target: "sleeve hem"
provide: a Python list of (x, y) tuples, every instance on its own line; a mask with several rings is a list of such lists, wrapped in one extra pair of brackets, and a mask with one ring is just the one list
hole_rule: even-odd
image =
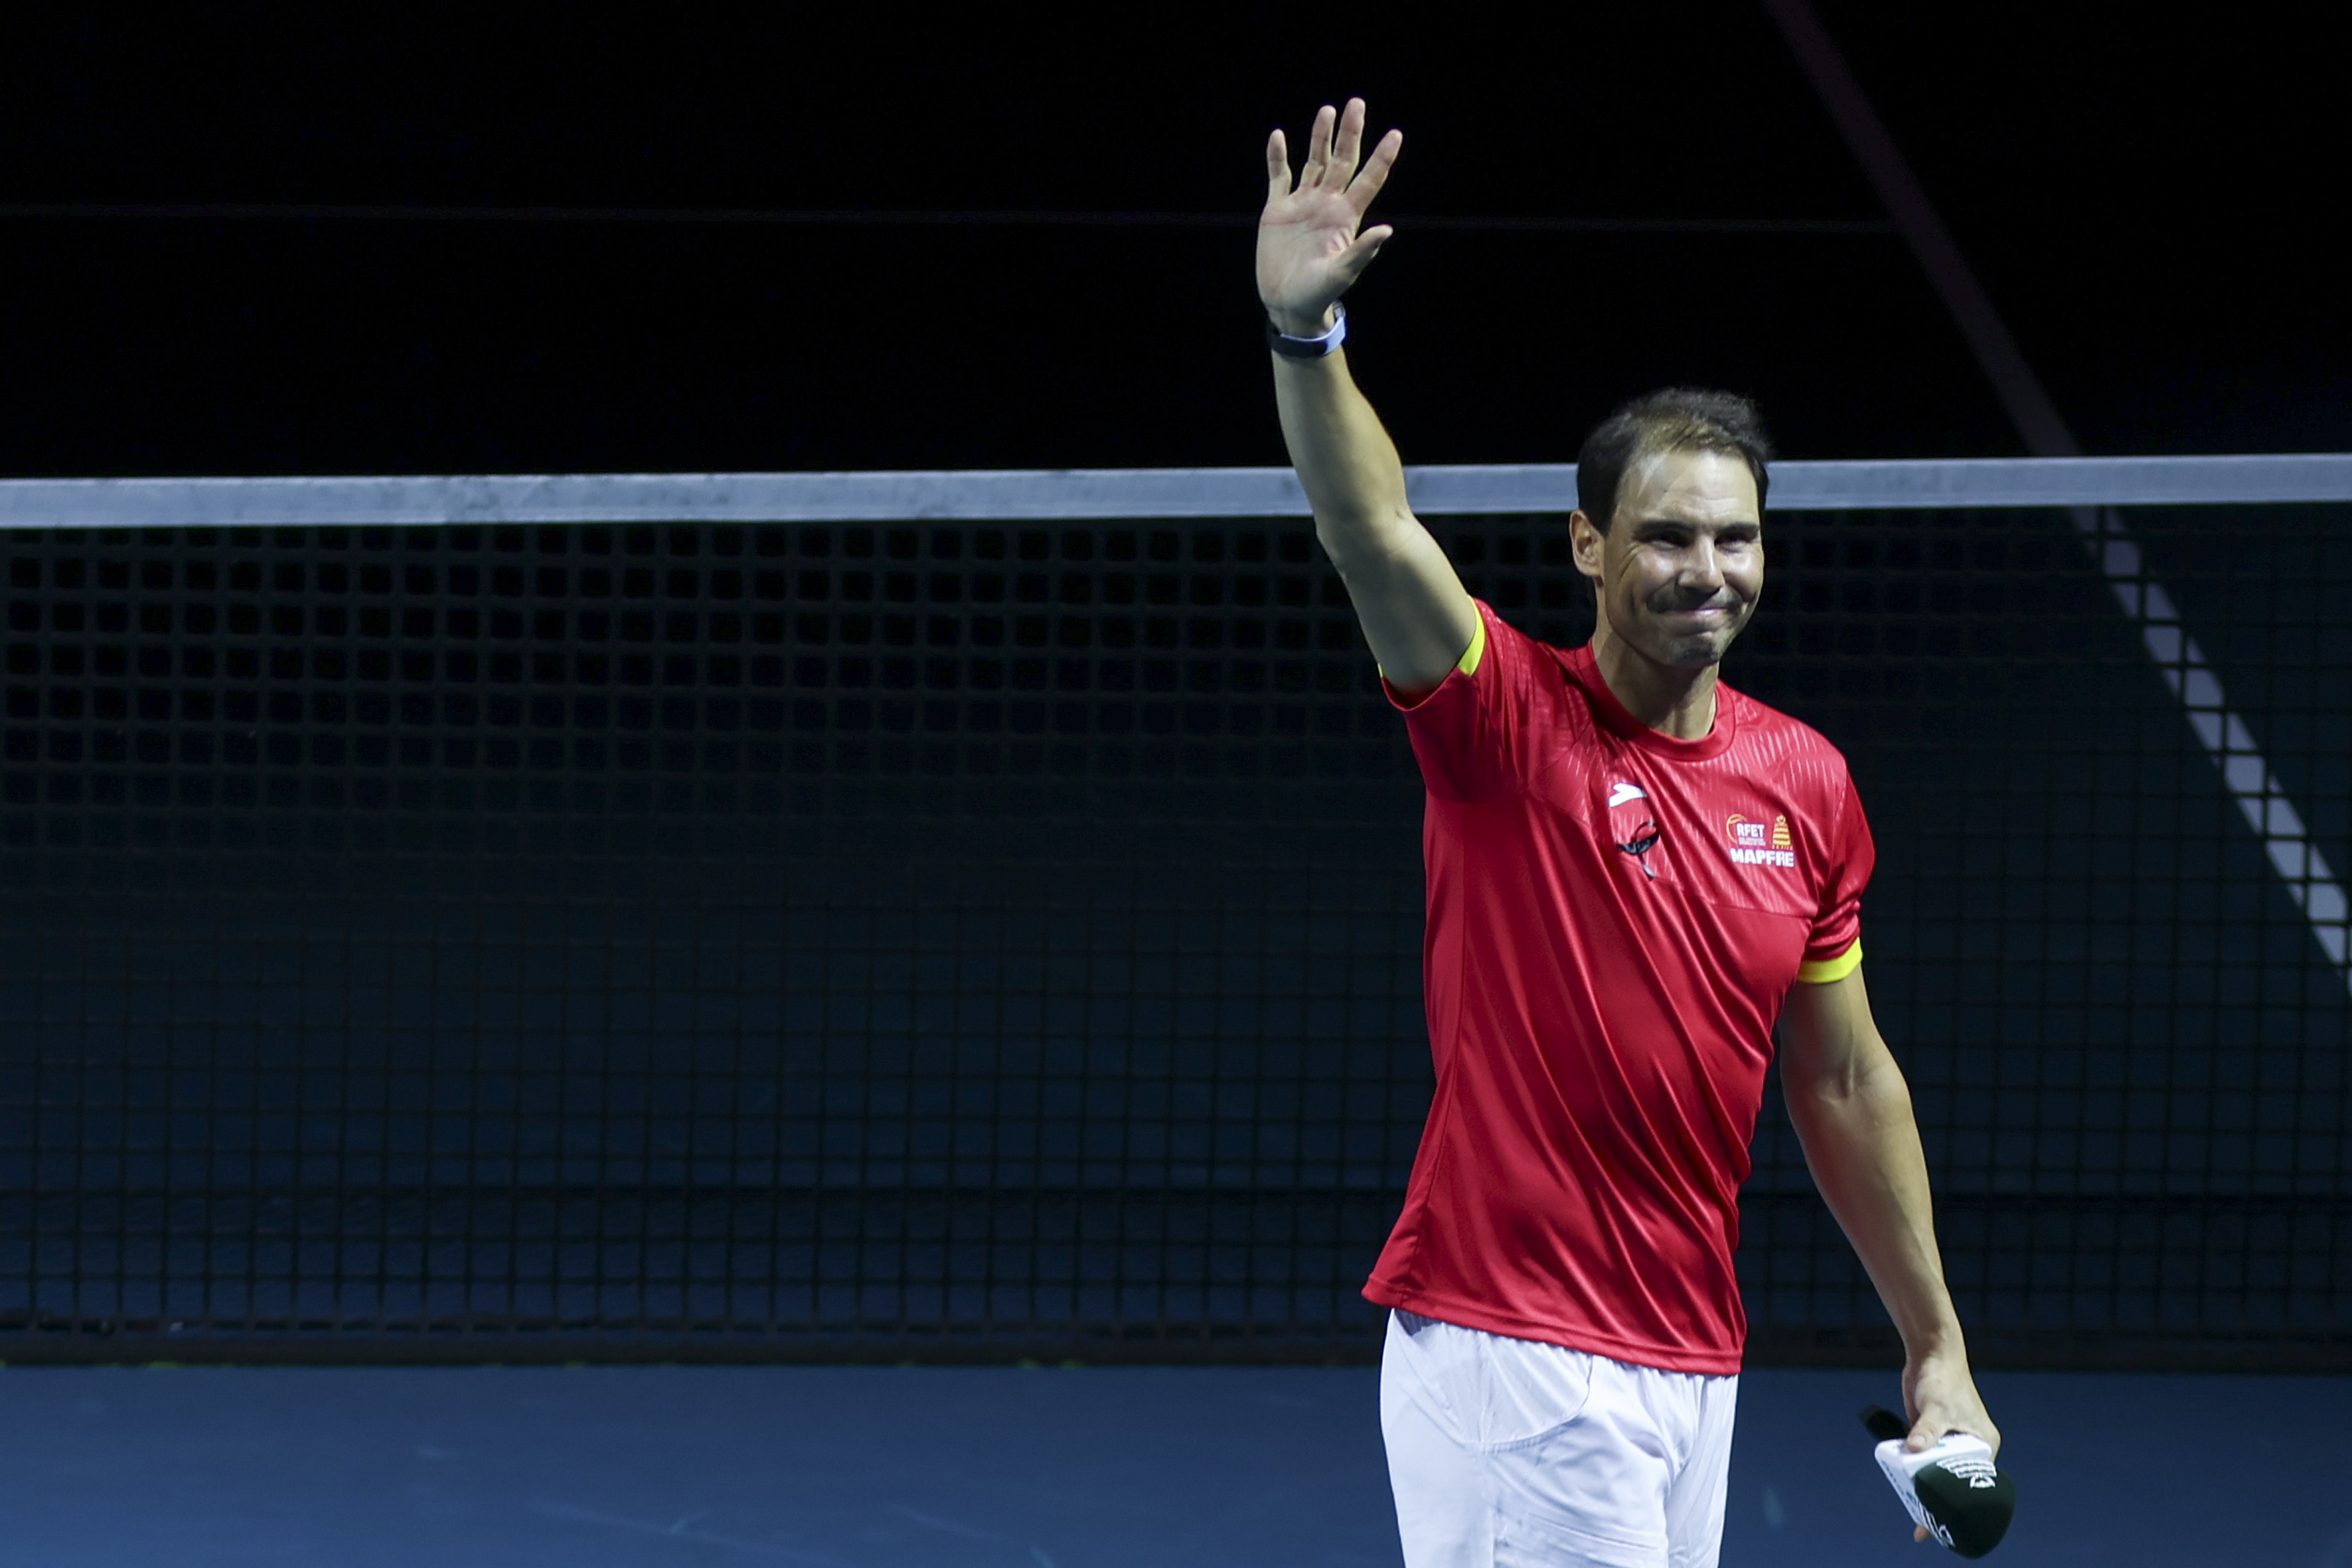
[(1475, 676), (1486, 650), (1487, 638), (1485, 615), (1474, 605), (1475, 623), (1473, 637), (1468, 647), (1457, 662), (1456, 669), (1465, 677)]
[(1488, 636), (1484, 609), (1474, 601), (1474, 608), (1479, 608), (1471, 644), (1437, 687), (1416, 698), (1405, 700), (1389, 682), (1384, 670), (1374, 665), (1383, 692), (1395, 710), (1409, 714), (1423, 707), (1441, 691), (1453, 685), (1457, 673), (1466, 680), (1474, 679), (1487, 649)]
[(1863, 958), (1862, 944), (1858, 937), (1845, 952), (1834, 957), (1822, 960), (1806, 960), (1800, 964), (1797, 978), (1801, 983), (1825, 984), (1842, 980), (1860, 967)]

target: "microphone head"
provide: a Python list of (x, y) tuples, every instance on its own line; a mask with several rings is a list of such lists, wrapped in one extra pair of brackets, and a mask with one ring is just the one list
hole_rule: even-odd
[(1911, 1479), (1921, 1505), (1933, 1521), (1928, 1528), (1950, 1549), (1965, 1558), (1981, 1558), (2001, 1542), (2011, 1521), (2015, 1507), (2015, 1483), (1999, 1470), (1988, 1451), (1979, 1455), (1957, 1455), (1922, 1468)]
[(1864, 1423), (1880, 1440), (1874, 1455), (1890, 1485), (1914, 1520), (1942, 1544), (1965, 1558), (1981, 1558), (2001, 1542), (2015, 1510), (2015, 1483), (1996, 1467), (1989, 1445), (1969, 1434), (1952, 1433), (1930, 1448), (1915, 1453), (1906, 1448), (1907, 1424), (1891, 1413), (1873, 1406), (1863, 1413)]

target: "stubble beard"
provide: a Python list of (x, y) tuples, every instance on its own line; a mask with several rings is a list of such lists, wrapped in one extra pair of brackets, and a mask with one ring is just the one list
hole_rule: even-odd
[(1675, 603), (1671, 594), (1654, 595), (1633, 611), (1630, 629), (1616, 615), (1610, 617), (1618, 637), (1663, 667), (1684, 669), (1700, 669), (1718, 664), (1753, 615), (1754, 601), (1731, 600), (1723, 606), (1732, 611), (1732, 618), (1717, 629), (1677, 634), (1667, 632), (1654, 616), (1700, 606)]

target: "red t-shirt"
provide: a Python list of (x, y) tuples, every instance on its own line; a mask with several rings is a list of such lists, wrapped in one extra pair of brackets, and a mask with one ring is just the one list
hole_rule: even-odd
[(1859, 963), (1858, 904), (1875, 854), (1843, 757), (1811, 728), (1719, 684), (1712, 733), (1683, 742), (1642, 726), (1607, 689), (1590, 649), (1562, 650), (1525, 637), (1480, 604), (1484, 641), (1433, 693), (1404, 711), (1427, 789), (1425, 992), (1437, 1085), (1401, 1217), (1364, 1291), (1373, 1302), (1497, 1334), (1558, 1343), (1669, 1371), (1736, 1373), (1747, 1327), (1733, 1270), (1738, 1207), (1778, 1013), (1793, 983), (1839, 978)]

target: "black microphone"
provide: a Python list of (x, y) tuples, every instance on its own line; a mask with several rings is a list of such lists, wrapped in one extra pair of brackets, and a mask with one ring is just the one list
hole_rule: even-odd
[(2001, 1542), (2011, 1521), (2015, 1506), (2015, 1483), (1996, 1467), (1990, 1445), (1971, 1435), (1953, 1432), (1927, 1449), (1914, 1453), (1905, 1447), (1910, 1426), (1895, 1414), (1874, 1405), (1860, 1413), (1864, 1425), (1879, 1442), (1874, 1452), (1878, 1464), (1913, 1519), (1942, 1544), (1967, 1559), (1983, 1557)]

